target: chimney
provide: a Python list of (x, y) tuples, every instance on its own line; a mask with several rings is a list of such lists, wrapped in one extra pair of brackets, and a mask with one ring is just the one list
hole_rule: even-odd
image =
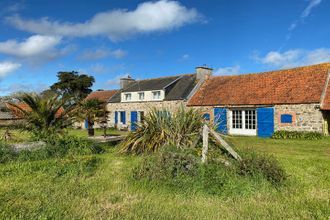
[(126, 77), (120, 78), (120, 87), (121, 89), (125, 89), (128, 88), (128, 87), (131, 83), (135, 81), (135, 80), (130, 77), (130, 75), (129, 75)]
[(208, 77), (212, 75), (213, 69), (208, 67), (205, 65), (197, 67), (196, 68), (196, 76), (197, 80), (204, 80), (208, 78)]

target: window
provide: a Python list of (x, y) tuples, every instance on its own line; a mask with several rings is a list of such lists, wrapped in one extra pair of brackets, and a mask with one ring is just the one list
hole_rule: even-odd
[(203, 114), (203, 116), (204, 120), (209, 121), (210, 121), (210, 114), (208, 113), (207, 113)]
[(255, 110), (246, 110), (245, 113), (245, 129), (256, 129), (256, 114)]
[(151, 93), (153, 94), (153, 99), (160, 99), (160, 93), (161, 95), (160, 91), (156, 91)]
[(293, 122), (293, 118), (292, 120), (293, 116), (290, 114), (281, 114), (281, 123), (292, 123)]
[(125, 94), (125, 99), (126, 101), (130, 101), (131, 99), (131, 94), (129, 93), (127, 94)]
[(232, 111), (232, 128), (237, 129), (242, 129), (242, 110), (236, 110)]
[(139, 97), (139, 100), (144, 100), (145, 95), (144, 92), (140, 92), (142, 93), (138, 93)]
[(256, 111), (254, 110), (233, 110), (232, 113), (232, 128), (235, 129), (256, 130)]
[(143, 122), (144, 120), (144, 112), (143, 111), (139, 111), (138, 114), (138, 120), (139, 122)]

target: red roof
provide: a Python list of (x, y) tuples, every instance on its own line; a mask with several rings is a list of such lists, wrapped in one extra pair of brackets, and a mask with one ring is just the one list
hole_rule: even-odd
[(99, 90), (101, 91), (96, 91), (89, 94), (86, 98), (87, 100), (92, 99), (98, 99), (99, 101), (106, 102), (115, 94), (116, 94), (118, 90)]
[(326, 110), (330, 110), (330, 75), (329, 73), (328, 83), (327, 81), (328, 86), (327, 84), (327, 89), (325, 90), (325, 94), (323, 102), (321, 106), (321, 109)]
[[(316, 65), (301, 67), (290, 69), (260, 73), (229, 76), (211, 76), (194, 95), (187, 104), (191, 106), (203, 106), (226, 105), (256, 105), (291, 104), (314, 103), (320, 103), (323, 91), (324, 91), (330, 67), (330, 63), (326, 63)], [(330, 103), (330, 88), (328, 88), (326, 97), (324, 103), (324, 107), (329, 107)]]

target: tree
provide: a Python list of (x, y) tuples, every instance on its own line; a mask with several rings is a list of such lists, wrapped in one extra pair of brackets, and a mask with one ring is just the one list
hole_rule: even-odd
[(85, 74), (78, 74), (78, 72), (73, 71), (71, 72), (58, 72), (57, 76), (59, 81), (53, 84), (50, 88), (51, 90), (55, 92), (61, 96), (66, 100), (71, 99), (71, 101), (79, 102), (80, 101), (87, 97), (88, 94), (92, 92), (91, 88), (95, 80), (93, 76), (89, 76)]
[(80, 117), (82, 119), (83, 119), (87, 120), (88, 130), (88, 135), (90, 136), (94, 136), (94, 126), (95, 122), (102, 118), (105, 113), (104, 112), (104, 102), (101, 101), (95, 98), (93, 99), (87, 99), (82, 102), (79, 109)]
[(25, 93), (17, 97), (20, 103), (9, 103), (14, 114), (18, 115), (20, 118), (24, 119), (23, 129), (30, 131), (38, 139), (47, 141), (60, 135), (63, 134), (63, 128), (65, 128), (72, 123), (72, 118), (75, 113), (75, 105), (67, 106), (64, 110), (65, 101), (57, 96), (50, 97), (46, 98), (40, 95), (36, 94), (31, 94)]

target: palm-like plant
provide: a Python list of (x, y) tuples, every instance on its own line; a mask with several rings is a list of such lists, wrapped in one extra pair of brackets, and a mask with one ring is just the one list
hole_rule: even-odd
[(37, 139), (46, 140), (50, 140), (52, 137), (62, 135), (63, 133), (63, 129), (70, 125), (72, 122), (72, 118), (74, 114), (74, 109), (75, 105), (73, 104), (64, 108), (65, 101), (57, 97), (59, 96), (48, 97), (46, 98), (40, 95), (36, 94), (23, 93), (23, 94), (17, 97), (20, 103), (21, 104), (9, 103), (14, 113), (15, 114), (24, 120), (22, 128), (31, 132)]
[(199, 110), (193, 109), (185, 109), (184, 107), (180, 107), (179, 109), (171, 114), (165, 109), (161, 110), (153, 109), (145, 117), (143, 122), (137, 124), (137, 128), (135, 132), (129, 133), (126, 139), (120, 144), (121, 152), (138, 154), (148, 152), (153, 152), (158, 150), (165, 145), (171, 145), (176, 146), (179, 148), (183, 148), (192, 146), (199, 136), (201, 129), (206, 122), (203, 118), (202, 114)]
[(87, 121), (88, 127), (88, 135), (90, 136), (94, 136), (94, 123), (99, 119), (106, 114), (105, 111), (105, 109), (104, 102), (101, 101), (95, 98), (93, 99), (87, 99), (83, 101), (80, 105), (79, 110), (79, 118)]

